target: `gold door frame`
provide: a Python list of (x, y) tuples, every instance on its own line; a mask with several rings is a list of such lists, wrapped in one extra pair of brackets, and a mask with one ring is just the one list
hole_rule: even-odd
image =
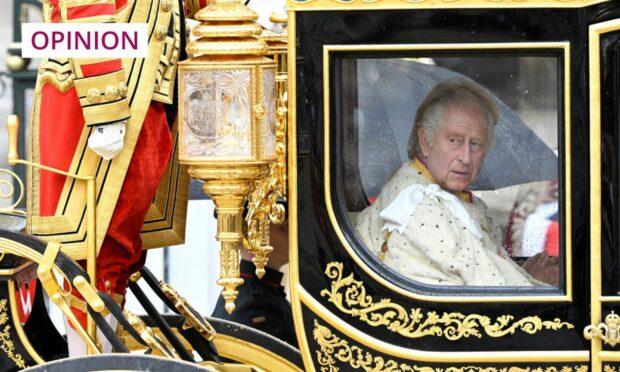
[[(590, 139), (590, 212), (591, 216), (590, 257), (591, 263), (590, 267), (591, 275), (591, 310), (590, 321), (592, 325), (600, 324), (603, 320), (602, 307), (603, 303), (620, 302), (620, 296), (602, 296), (601, 250), (602, 246), (601, 241), (602, 228), (601, 223), (601, 102), (601, 72), (600, 43), (601, 35), (620, 30), (620, 19), (610, 20), (589, 26), (589, 63)], [(620, 352), (614, 351), (602, 351), (602, 340), (594, 337), (591, 341), (592, 371), (601, 371), (603, 362), (620, 362)]]

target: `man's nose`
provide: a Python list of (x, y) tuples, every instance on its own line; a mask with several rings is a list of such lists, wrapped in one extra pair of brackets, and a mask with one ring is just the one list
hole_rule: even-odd
[(459, 159), (463, 164), (468, 165), (471, 161), (471, 150), (469, 144), (465, 144), (460, 148)]

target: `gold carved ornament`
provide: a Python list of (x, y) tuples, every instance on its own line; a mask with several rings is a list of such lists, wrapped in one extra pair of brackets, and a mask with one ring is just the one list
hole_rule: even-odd
[(278, 91), (278, 106), (276, 110), (276, 155), (277, 159), (275, 164), (276, 168), (274, 172), (277, 182), (280, 188), (280, 192), (284, 198), (287, 194), (287, 139), (287, 115), (288, 111), (286, 107), (287, 105), (287, 96), (286, 91)]
[(0, 331), (0, 348), (7, 356), (10, 359), (20, 368), (26, 368), (27, 366), (25, 361), (21, 354), (16, 354), (14, 342), (11, 340), (10, 333), (11, 326), (7, 324), (9, 320), (7, 305), (7, 300), (3, 298), (0, 302), (0, 326), (5, 326)]
[(599, 338), (605, 343), (613, 347), (620, 342), (620, 316), (613, 311), (607, 315), (604, 322), (597, 325), (590, 325), (585, 328), (583, 333), (585, 338), (588, 340), (591, 340), (595, 338)]
[(343, 264), (338, 262), (331, 262), (326, 266), (325, 274), (332, 279), (330, 290), (325, 289), (321, 291), (321, 296), (325, 297), (342, 312), (357, 318), (373, 327), (384, 326), (389, 330), (408, 338), (419, 338), (427, 336), (442, 336), (451, 341), (472, 336), (482, 337), (481, 330), (489, 337), (500, 337), (514, 333), (519, 330), (528, 334), (534, 334), (542, 330), (572, 329), (574, 326), (557, 318), (552, 321), (543, 321), (537, 316), (529, 316), (516, 321), (512, 315), (502, 315), (493, 321), (490, 317), (477, 314), (466, 315), (458, 312), (439, 314), (433, 311), (428, 311), (425, 315), (419, 307), (408, 310), (398, 304), (392, 303), (391, 299), (386, 298), (376, 301), (371, 296), (367, 295), (363, 282), (355, 280), (352, 273), (343, 279)]
[(287, 15), (274, 12), (269, 18), (272, 23), (282, 25), (283, 30), (280, 34), (267, 29), (263, 29), (261, 37), (268, 46), (268, 55), (272, 57), (276, 63), (275, 89), (276, 99), (276, 109), (275, 113), (276, 117), (275, 126), (276, 148), (276, 162), (277, 166), (274, 174), (282, 197), (286, 197), (287, 193), (287, 142), (288, 108), (288, 89), (287, 85), (288, 77), (288, 71), (287, 66), (288, 62), (288, 39), (286, 27), (288, 22)]
[(270, 165), (270, 175), (266, 178), (256, 181), (253, 189), (248, 198), (248, 205), (247, 214), (245, 219), (246, 225), (246, 233), (243, 238), (243, 244), (245, 249), (253, 253), (252, 260), (256, 267), (256, 274), (260, 279), (265, 273), (265, 267), (268, 261), (267, 255), (273, 250), (269, 240), (270, 236), (270, 223), (280, 224), (284, 222), (285, 214), (285, 210), (283, 205), (277, 203), (278, 197), (282, 195), (280, 186), (276, 175), (278, 171), (278, 167), (275, 162)]
[(499, 368), (474, 366), (448, 367), (442, 368), (407, 364), (375, 355), (355, 345), (351, 346), (347, 340), (334, 335), (330, 329), (322, 325), (315, 319), (314, 324), (313, 337), (319, 346), (319, 350), (315, 350), (317, 363), (321, 366), (320, 371), (325, 372), (336, 372), (341, 369), (335, 364), (339, 362), (344, 363), (357, 370), (372, 371), (435, 372), (574, 372), (588, 372), (588, 366), (584, 365), (577, 366), (549, 367), (503, 367)]
[[(286, 71), (282, 75), (280, 72), (276, 78), (276, 108), (275, 135), (276, 145), (275, 149), (276, 153), (276, 160), (271, 171), (271, 176), (274, 180), (274, 191), (276, 191), (279, 197), (285, 198), (287, 194), (287, 139), (288, 111), (287, 107), (288, 103), (286, 83), (287, 85), (287, 80)], [(279, 68), (286, 63), (286, 56), (285, 54), (276, 59)], [(273, 222), (277, 224), (282, 222)]]

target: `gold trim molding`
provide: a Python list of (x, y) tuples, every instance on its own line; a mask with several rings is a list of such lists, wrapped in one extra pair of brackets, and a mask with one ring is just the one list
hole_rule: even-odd
[[(620, 30), (620, 20), (615, 19), (608, 21), (589, 25), (588, 43), (589, 47), (588, 55), (589, 75), (588, 83), (589, 89), (589, 105), (590, 191), (589, 199), (590, 203), (590, 294), (591, 298), (590, 311), (590, 324), (596, 324), (602, 321), (602, 301), (609, 302), (616, 301), (616, 296), (609, 296), (605, 298), (602, 295), (603, 280), (602, 273), (602, 244), (601, 240), (602, 232), (602, 215), (601, 210), (602, 204), (601, 191), (602, 187), (601, 148), (601, 128), (602, 124), (601, 89), (602, 76), (601, 69), (601, 41), (603, 35)], [(593, 338), (591, 342), (591, 358), (593, 367), (600, 370), (602, 361), (609, 360), (605, 358), (611, 356), (613, 361), (617, 361), (618, 353), (603, 351), (603, 340), (599, 338)]]
[(320, 10), (337, 10), (341, 9), (352, 10), (374, 10), (397, 9), (427, 9), (432, 8), (436, 9), (447, 8), (533, 8), (537, 7), (554, 8), (577, 8), (584, 7), (609, 1), (610, 0), (287, 0), (287, 9), (295, 11)]
[(574, 372), (585, 372), (589, 370), (587, 365), (555, 367), (518, 367), (514, 366), (498, 368), (492, 367), (469, 366), (440, 368), (428, 366), (410, 365), (391, 359), (385, 359), (354, 345), (350, 346), (348, 341), (337, 336), (328, 327), (321, 325), (315, 318), (314, 323), (313, 337), (319, 346), (320, 350), (315, 350), (317, 363), (321, 366), (320, 371), (325, 372), (336, 372), (341, 369), (335, 365), (339, 362), (344, 363), (355, 369), (362, 369), (366, 371), (441, 372)]
[(14, 343), (11, 339), (10, 332), (11, 326), (7, 324), (9, 318), (7, 308), (7, 299), (2, 299), (0, 302), (0, 326), (5, 326), (0, 332), (0, 348), (6, 355), (10, 359), (20, 368), (27, 368), (26, 362), (20, 353), (15, 353), (15, 347)]
[(454, 341), (472, 336), (482, 338), (482, 330), (488, 337), (502, 337), (509, 334), (513, 334), (518, 330), (528, 334), (534, 334), (542, 330), (571, 329), (575, 326), (567, 322), (562, 322), (559, 318), (544, 321), (537, 316), (528, 316), (515, 321), (513, 315), (503, 315), (493, 320), (487, 316), (476, 314), (466, 315), (458, 312), (438, 314), (434, 311), (429, 311), (424, 314), (420, 308), (413, 308), (408, 311), (402, 306), (387, 298), (376, 301), (367, 293), (363, 282), (354, 279), (353, 273), (343, 278), (343, 264), (339, 262), (331, 262), (326, 266), (325, 273), (332, 281), (330, 290), (325, 289), (320, 292), (322, 297), (326, 297), (342, 312), (356, 318), (374, 327), (385, 326), (389, 330), (408, 338), (419, 338), (429, 336), (444, 337), (450, 341)]

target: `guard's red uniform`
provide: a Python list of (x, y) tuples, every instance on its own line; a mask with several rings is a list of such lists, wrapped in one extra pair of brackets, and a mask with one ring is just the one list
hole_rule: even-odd
[[(142, 267), (140, 231), (147, 211), (169, 159), (172, 145), (171, 137), (163, 105), (158, 102), (152, 102), (149, 108), (112, 218), (97, 260), (98, 289), (106, 293), (105, 280), (110, 281), (111, 291), (120, 294), (124, 294), (128, 276)], [(45, 85), (41, 99), (40, 150), (42, 163), (58, 169), (68, 170), (84, 121), (74, 88), (63, 95), (50, 85)], [(41, 172), (40, 208), (42, 216), (54, 215), (65, 177), (49, 172)], [(59, 140), (58, 133), (63, 133), (63, 141)], [(60, 106), (66, 108), (60, 112), (55, 108)]]
[[(124, 295), (129, 275), (138, 270), (144, 265), (145, 255), (142, 250), (140, 231), (147, 212), (170, 157), (172, 146), (171, 136), (163, 104), (153, 101), (148, 109), (107, 231), (96, 262), (98, 290), (112, 294)], [(39, 119), (39, 154), (41, 163), (62, 170), (69, 170), (84, 126), (104, 125), (127, 119), (129, 110), (127, 100), (122, 94), (117, 94), (112, 108), (116, 113), (107, 113), (102, 120), (91, 114), (98, 107), (80, 98), (75, 87), (63, 93), (51, 84), (46, 84), (41, 88)], [(82, 1), (76, 6), (68, 7), (64, 16), (58, 5), (58, 0), (51, 0), (51, 22), (89, 21), (104, 21), (106, 17), (114, 17), (116, 12), (126, 5), (127, 0), (119, 0), (107, 2), (90, 0)], [(54, 216), (66, 177), (42, 170), (40, 177), (39, 210), (40, 216)], [(80, 64), (81, 76), (76, 76), (76, 87), (78, 80), (108, 76), (103, 88), (124, 83), (113, 79), (124, 78), (121, 59), (85, 61)], [(76, 313), (84, 321), (85, 315)]]

